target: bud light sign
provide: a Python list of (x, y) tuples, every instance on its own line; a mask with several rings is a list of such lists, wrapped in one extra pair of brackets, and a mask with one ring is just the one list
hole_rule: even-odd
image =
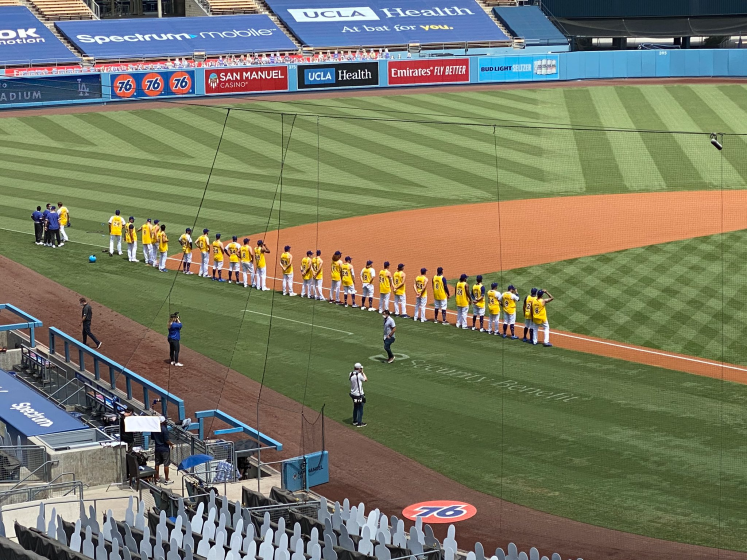
[(532, 56), (481, 57), (478, 61), (478, 82), (493, 82), (547, 80), (557, 80), (559, 76), (559, 55), (538, 55)]
[(112, 75), (112, 99), (150, 99), (160, 97), (168, 97), (190, 95), (194, 95), (195, 91), (194, 76), (194, 70), (176, 70), (174, 71), (144, 72), (137, 72)]
[(298, 89), (335, 88), (368, 87), (379, 85), (379, 66), (377, 62), (351, 63), (353, 62), (327, 65), (314, 64), (297, 66), (298, 78)]

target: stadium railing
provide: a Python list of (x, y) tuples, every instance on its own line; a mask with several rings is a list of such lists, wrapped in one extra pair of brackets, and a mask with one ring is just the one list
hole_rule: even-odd
[(10, 304), (6, 303), (7, 304), (0, 304), (0, 313), (3, 310), (7, 310), (24, 320), (25, 322), (4, 325), (0, 325), (0, 331), (6, 331), (22, 329), (29, 329), (30, 348), (35, 348), (36, 344), (35, 339), (35, 328), (43, 326), (43, 323), (39, 320), (27, 313)]

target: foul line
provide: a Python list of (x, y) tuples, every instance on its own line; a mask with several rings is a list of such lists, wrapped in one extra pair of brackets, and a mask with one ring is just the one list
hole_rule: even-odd
[[(586, 337), (561, 331), (550, 330), (554, 335), (607, 346), (653, 355), (712, 366), (747, 373), (747, 368), (740, 367), (722, 362), (711, 361), (663, 351), (654, 350), (608, 341)], [(274, 318), (342, 333), (348, 335), (353, 335), (353, 333), (319, 325), (281, 317), (273, 315)], [(31, 236), (33, 233), (5, 228), (0, 228), (1, 230), (13, 232)], [(68, 241), (68, 243), (74, 243), (83, 245), (101, 247), (100, 245), (76, 241)], [(168, 257), (169, 261), (182, 262), (182, 257)], [(271, 315), (255, 311), (247, 310), (245, 312), (268, 316)], [(456, 316), (455, 312), (447, 310), (447, 316)], [(268, 276), (267, 278), (274, 281), (280, 281), (282, 279)], [(405, 304), (409, 308), (414, 308), (415, 304)], [(294, 282), (293, 285), (302, 285), (302, 282)], [(331, 288), (324, 288), (329, 293)], [(141, 252), (142, 243), (138, 245)], [(432, 307), (427, 308), (432, 311)], [(521, 324), (517, 323), (520, 328)]]

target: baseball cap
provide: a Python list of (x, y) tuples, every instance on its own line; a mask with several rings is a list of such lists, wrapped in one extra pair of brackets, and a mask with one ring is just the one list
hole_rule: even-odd
[(309, 256), (313, 255), (313, 251), (310, 250), (306, 252), (306, 255)]
[(537, 292), (537, 296), (540, 297), (545, 293), (544, 290), (540, 289)]
[(499, 287), (498, 286), (497, 282), (493, 282), (491, 285), (491, 288), (495, 289), (495, 288)]
[(116, 210), (115, 213), (115, 215), (120, 215), (120, 210)]
[(190, 233), (192, 232), (192, 229), (190, 228), (186, 228), (185, 232)]
[(56, 209), (56, 206), (50, 206), (52, 207), (49, 209), (54, 210)]
[(221, 233), (216, 233), (215, 235), (217, 240), (218, 239), (221, 237)]
[(245, 244), (249, 243), (250, 239), (248, 238), (244, 238), (243, 241), (244, 245)]
[(514, 285), (512, 284), (511, 283), (508, 287), (508, 289), (509, 291), (515, 289)]
[(159, 224), (157, 223), (161, 222), (157, 219), (155, 219), (153, 223), (155, 224)]
[(427, 269), (425, 268), (421, 268), (421, 274), (425, 274), (427, 271)]
[(258, 240), (257, 243), (258, 246), (262, 246), (263, 244), (263, 240)]
[(476, 281), (479, 282), (481, 282), (483, 278), (482, 279), (482, 275), (477, 275), (476, 277)]
[(373, 264), (373, 261), (369, 260), (366, 263), (367, 266), (371, 266), (369, 265)]
[(462, 281), (466, 280), (469, 277), (465, 274), (461, 274), (460, 279)]
[(316, 253), (317, 256), (321, 255), (322, 251), (321, 253), (321, 250), (317, 250)]
[(135, 217), (131, 216), (127, 219), (132, 220), (134, 220), (134, 218)]
[(350, 256), (346, 256), (345, 259), (346, 262), (348, 262), (352, 260)]
[(534, 296), (537, 294), (537, 288), (532, 288), (531, 291), (531, 295)]
[(385, 261), (384, 264), (384, 266), (385, 268), (389, 266), (390, 264), (390, 262), (389, 261)]
[(204, 228), (203, 231), (203, 233), (208, 233), (209, 231), (209, 229), (208, 228)]
[(398, 266), (398, 268), (404, 268), (405, 265), (402, 263), (401, 262)]
[(290, 245), (286, 245), (284, 248), (285, 251), (287, 251), (291, 249), (291, 246)]
[(360, 363), (355, 363), (354, 366), (355, 369), (360, 369), (362, 368), (362, 364)]
[(145, 221), (150, 222), (152, 221), (151, 218), (149, 218)]
[(235, 236), (232, 236), (232, 240), (235, 241), (237, 241), (237, 236), (233, 235)]
[(440, 274), (444, 273), (443, 272), (443, 267), (438, 267), (437, 269), (437, 273)]

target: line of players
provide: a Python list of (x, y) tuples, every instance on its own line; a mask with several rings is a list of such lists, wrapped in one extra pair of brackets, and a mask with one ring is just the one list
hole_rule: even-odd
[[(260, 239), (252, 246), (249, 238), (244, 238), (240, 244), (236, 235), (224, 246), (220, 232), (210, 241), (207, 227), (194, 243), (188, 227), (178, 240), (182, 250), (182, 259), (179, 268), (185, 274), (191, 274), (192, 254), (195, 245), (200, 252), (199, 276), (223, 283), (222, 272), (227, 259), (228, 282), (267, 291), (267, 265), (265, 256), (271, 252)], [(509, 338), (518, 339), (515, 330), (516, 310), (520, 297), (516, 288), (510, 284), (505, 292), (500, 292), (495, 281), (487, 291), (479, 274), (470, 287), (467, 274), (462, 274), (456, 284), (454, 296), (457, 310), (456, 328), (468, 329), (469, 308), (472, 307), (472, 330), (484, 332)], [(377, 275), (369, 259), (359, 275), (362, 286), (360, 309), (382, 313), (389, 309), (390, 299), (394, 295), (394, 316), (407, 318), (407, 291), (405, 265), (400, 263), (392, 274), (390, 264), (387, 260)], [(136, 230), (133, 217), (125, 224), (118, 210), (110, 220), (110, 255), (124, 230), (130, 260), (136, 262), (137, 232), (142, 232), (144, 261), (165, 273), (168, 254), (168, 239), (165, 225), (149, 219)], [(426, 268), (422, 268), (413, 285), (416, 298), (413, 320), (426, 322), (427, 292), (431, 285), (434, 299), (434, 322), (449, 325), (446, 319), (447, 303), (451, 295), (442, 267), (438, 267), (436, 275), (429, 281)], [(351, 257), (336, 251), (331, 259), (330, 274), (329, 302), (347, 307), (349, 297), (351, 307), (356, 308), (356, 276)], [(522, 304), (525, 320), (522, 341), (537, 344), (538, 329), (544, 330), (543, 344), (550, 347), (546, 305), (555, 298), (545, 290), (533, 288)], [(309, 250), (301, 262), (302, 289), (300, 296), (327, 302), (323, 294), (323, 252)], [(282, 294), (295, 297), (293, 258), (289, 246), (285, 246), (279, 260), (282, 271)], [(374, 281), (378, 277), (379, 290), (378, 308), (374, 308)], [(486, 312), (488, 316), (487, 330), (484, 323)], [(212, 275), (208, 273), (212, 256)]]

